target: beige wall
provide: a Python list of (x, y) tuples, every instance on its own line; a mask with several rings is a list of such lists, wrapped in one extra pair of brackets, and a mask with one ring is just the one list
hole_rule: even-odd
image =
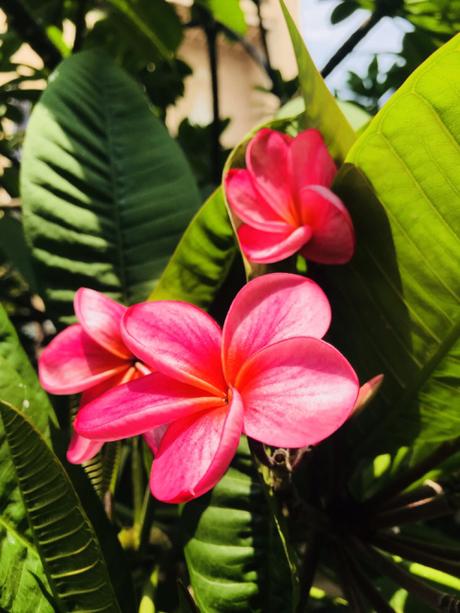
[[(257, 90), (257, 86), (268, 87), (270, 82), (266, 74), (248, 55), (238, 43), (229, 42), (224, 36), (220, 36), (218, 45), (220, 113), (223, 118), (230, 117), (231, 121), (223, 136), (223, 145), (230, 146), (236, 144), (251, 128), (273, 115), (278, 103), (274, 96)], [(188, 117), (191, 122), (203, 125), (212, 122), (212, 110), (211, 86), (205, 37), (203, 33), (197, 29), (189, 29), (187, 33), (179, 54), (193, 69), (193, 75), (187, 78), (185, 96), (168, 112), (167, 121), (169, 128), (174, 132), (183, 118)], [(295, 61), (289, 37), (279, 5), (278, 0), (266, 0), (262, 7), (263, 11), (262, 15), (268, 34), (268, 41), (273, 67), (280, 69), (285, 78), (292, 78), (296, 73)], [(241, 4), (246, 12), (249, 26), (246, 38), (261, 51), (256, 9), (253, 3), (242, 0)], [(298, 20), (301, 0), (288, 0), (287, 4), (294, 18)]]

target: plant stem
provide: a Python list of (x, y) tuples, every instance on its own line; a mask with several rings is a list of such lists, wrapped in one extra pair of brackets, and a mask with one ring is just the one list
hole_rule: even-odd
[(367, 613), (368, 610), (367, 603), (356, 581), (354, 573), (349, 564), (348, 557), (341, 546), (336, 546), (336, 553), (339, 563), (339, 575), (341, 579), (341, 583), (344, 593), (352, 611), (355, 613)]
[(418, 544), (409, 540), (381, 534), (377, 534), (371, 538), (372, 544), (388, 552), (412, 561), (417, 562), (456, 576), (460, 576), (460, 550), (457, 551), (457, 558), (454, 560), (447, 559), (441, 555), (437, 555), (425, 550), (423, 544)]
[(41, 56), (44, 64), (49, 70), (53, 70), (62, 59), (61, 55), (57, 48), (52, 44), (43, 28), (38, 24), (19, 0), (2, 0), (2, 9), (6, 12), (9, 22), (12, 27), (24, 41), (29, 43), (32, 48)]
[(326, 64), (322, 70), (321, 73), (324, 78), (328, 76), (345, 58), (355, 47), (375, 26), (385, 15), (382, 11), (377, 9), (369, 16), (349, 38), (337, 51)]
[(372, 606), (372, 610), (378, 613), (394, 613), (394, 609), (385, 601), (382, 595), (365, 574), (353, 555), (345, 549), (348, 563), (352, 570), (356, 582), (362, 593), (367, 599)]
[(431, 453), (411, 468), (401, 473), (375, 494), (361, 504), (361, 507), (367, 511), (377, 509), (384, 503), (386, 503), (402, 492), (413, 483), (419, 480), (427, 473), (460, 449), (460, 437), (446, 442), (442, 444)]
[(142, 463), (140, 455), (139, 441), (139, 437), (134, 437), (132, 440), (132, 448), (131, 467), (132, 477), (133, 499), (134, 520), (133, 522), (135, 531), (139, 534), (141, 527), (141, 522), (144, 494), (143, 474), (142, 469)]
[(376, 515), (370, 520), (370, 524), (373, 529), (379, 529), (392, 527), (407, 523), (416, 522), (440, 517), (452, 514), (458, 506), (460, 495), (448, 495), (442, 494), (437, 496), (414, 502), (404, 507), (384, 511)]
[(452, 611), (457, 611), (460, 606), (460, 600), (456, 597), (448, 593), (442, 592), (419, 580), (399, 565), (393, 562), (381, 554), (371, 547), (365, 545), (356, 539), (352, 539), (353, 547), (356, 552), (364, 556), (373, 567), (384, 575), (386, 575), (420, 600), (425, 603), (436, 611), (447, 612)]
[(308, 611), (308, 603), (310, 592), (315, 576), (318, 563), (321, 544), (321, 538), (318, 532), (313, 532), (299, 572), (300, 578), (300, 586), (299, 603), (297, 609), (297, 613), (303, 613)]
[(86, 31), (86, 22), (87, 0), (79, 0), (76, 12), (75, 23), (75, 35), (72, 52), (74, 53), (78, 52), (81, 48)]
[(208, 14), (204, 16), (204, 27), (207, 43), (209, 63), (211, 79), (212, 107), (213, 116), (212, 123), (212, 134), (211, 153), (212, 175), (213, 181), (217, 186), (221, 180), (221, 165), (220, 160), (221, 156), (220, 133), (220, 119), (219, 102), (218, 77), (217, 40), (218, 27), (212, 16)]

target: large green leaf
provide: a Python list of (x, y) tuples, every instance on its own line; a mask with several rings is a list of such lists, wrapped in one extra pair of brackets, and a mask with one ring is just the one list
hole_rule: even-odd
[(331, 334), (357, 369), (362, 381), (380, 372), (386, 374), (382, 391), (358, 421), (360, 442), (366, 445), (369, 452), (387, 451), (403, 443), (434, 443), (460, 435), (460, 416), (455, 399), (460, 379), (459, 305), (460, 287), (460, 118), (458, 111), (460, 100), (460, 35), (443, 47), (426, 61), (390, 100), (372, 122), (351, 151), (335, 185), (353, 216), (357, 238), (356, 254), (349, 266), (317, 269), (317, 277), (331, 297), (333, 304), (333, 326)]
[(40, 433), (22, 413), (11, 405), (0, 402), (0, 413), (20, 487), (34, 535), (58, 608), (63, 611), (121, 611), (117, 601), (97, 538), (66, 472)]
[[(28, 525), (26, 510), (22, 501), (3, 428), (0, 424), (0, 568), (0, 608), (16, 613), (50, 612), (54, 611), (45, 594), (49, 589), (44, 571)], [(40, 387), (35, 374), (19, 342), (15, 331), (1, 305), (0, 306), (0, 399), (20, 405), (44, 435), (48, 436), (48, 418), (53, 414), (46, 395)]]
[(284, 0), (280, 0), (281, 5), (293, 46), (298, 66), (300, 87), (305, 103), (305, 127), (318, 129), (322, 134), (331, 153), (338, 162), (342, 162), (356, 138), (354, 132), (325, 83), (308, 52), (301, 35), (285, 4)]
[(47, 89), (33, 111), (25, 140), (21, 182), (26, 236), (32, 247), (39, 282), (51, 316), (61, 325), (68, 322), (72, 315), (72, 301), (75, 290), (81, 286), (95, 287), (126, 303), (145, 299), (160, 275), (180, 236), (199, 203), (198, 191), (186, 160), (159, 120), (155, 118), (138, 86), (104, 54), (89, 50), (67, 59), (56, 70)]
[(177, 49), (182, 39), (182, 28), (181, 23), (173, 7), (164, 0), (156, 0), (153, 2), (150, 0), (109, 0), (110, 3), (136, 27), (137, 35), (145, 39), (150, 44), (150, 56), (153, 52), (153, 60), (159, 55), (166, 59), (172, 59), (174, 51)]
[(218, 292), (225, 280), (237, 254), (237, 246), (232, 227), (225, 206), (222, 188), (218, 188), (208, 199), (195, 216), (185, 232), (164, 272), (150, 297), (154, 300), (168, 299), (186, 301), (206, 309), (210, 307), (214, 301)]
[(237, 454), (229, 470), (212, 492), (185, 505), (182, 517), (186, 538), (185, 553), (195, 600), (203, 613), (258, 612), (268, 613), (289, 612), (292, 606), (291, 579), (280, 539), (271, 519), (262, 484), (259, 480), (251, 459), (246, 441), (242, 440)]

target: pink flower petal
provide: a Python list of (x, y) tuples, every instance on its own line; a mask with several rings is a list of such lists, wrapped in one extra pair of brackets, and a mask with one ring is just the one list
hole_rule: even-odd
[(227, 469), (236, 451), (242, 430), (243, 420), (243, 406), (240, 395), (234, 389), (231, 403), (227, 406), (198, 414), (175, 422), (168, 429), (162, 440), (158, 454), (153, 464), (151, 478), (151, 492), (157, 499), (172, 503), (181, 503), (202, 495), (215, 486)]
[(199, 389), (172, 379), (158, 372), (137, 379), (116, 387), (81, 408), (78, 412), (74, 427), (79, 434), (88, 438), (107, 441), (120, 439), (144, 433), (159, 425), (166, 424), (196, 412), (225, 405), (223, 399), (209, 394)]
[(123, 318), (122, 329), (124, 341), (134, 354), (150, 366), (177, 380), (190, 384), (217, 395), (225, 396), (227, 387), (223, 377), (220, 356), (221, 330), (215, 321), (202, 310), (190, 304), (170, 301), (161, 301), (157, 302), (147, 302), (131, 307)]
[(255, 190), (250, 173), (244, 169), (231, 169), (227, 174), (225, 178), (225, 190), (227, 199), (232, 210), (242, 222), (246, 223), (255, 228), (267, 231), (275, 232), (292, 231), (292, 227), (287, 224), (266, 202)]
[(157, 455), (161, 441), (168, 427), (168, 424), (164, 424), (166, 425), (159, 426), (149, 431), (144, 433), (143, 436), (146, 442), (154, 455)]
[(113, 300), (103, 294), (91, 289), (85, 288), (81, 288), (75, 293), (74, 304), (75, 312), (78, 320), (87, 334), (97, 343), (113, 354), (123, 359), (128, 359), (132, 357), (131, 352), (125, 346), (121, 336), (121, 319), (128, 308)]
[(353, 225), (350, 215), (340, 199), (327, 188), (319, 186), (312, 186), (301, 191), (301, 206), (303, 223), (309, 223), (313, 229), (313, 236), (301, 251), (305, 258), (323, 264), (342, 264), (348, 262), (354, 253), (355, 243), (355, 237)]
[(73, 433), (66, 456), (69, 463), (76, 464), (82, 464), (93, 458), (101, 449), (104, 443), (103, 441), (91, 440), (83, 437), (74, 432)]
[(295, 194), (299, 194), (302, 188), (309, 185), (319, 185), (330, 187), (337, 171), (334, 161), (328, 151), (320, 132), (314, 129), (310, 129), (300, 133), (295, 137), (290, 146), (290, 158), (292, 185)]
[(301, 447), (317, 443), (332, 434), (346, 421), (353, 409), (359, 390), (359, 384), (356, 374), (344, 356), (330, 345), (318, 339), (301, 337), (285, 340), (265, 348), (251, 358), (240, 372), (235, 383), (242, 397), (245, 408), (244, 425), (245, 434), (268, 445), (283, 447)]
[(300, 336), (323, 337), (329, 327), (331, 319), (330, 305), (325, 294), (315, 282), (298, 275), (283, 273), (274, 273), (253, 279), (237, 294), (229, 310), (223, 329), (223, 362), (228, 382), (234, 382), (238, 372), (246, 360), (263, 347), (285, 339)]
[(260, 263), (274, 263), (285, 259), (297, 252), (306, 244), (312, 235), (312, 231), (310, 227), (306, 225), (295, 228), (289, 228), (289, 230), (283, 233), (279, 233), (265, 232), (261, 230), (255, 229), (248, 225), (244, 224), (238, 228), (238, 237), (243, 251), (249, 261)]
[(294, 203), (290, 189), (289, 174), (289, 149), (292, 139), (288, 136), (266, 128), (259, 131), (249, 142), (246, 152), (246, 165), (253, 180), (253, 184), (260, 195), (275, 212), (288, 223), (295, 225)]
[(120, 373), (124, 372), (129, 364), (125, 361), (108, 352), (90, 338), (78, 323), (67, 328), (55, 337), (42, 353), (39, 360), (39, 376), (41, 384), (48, 392), (56, 394), (69, 394), (81, 392)]

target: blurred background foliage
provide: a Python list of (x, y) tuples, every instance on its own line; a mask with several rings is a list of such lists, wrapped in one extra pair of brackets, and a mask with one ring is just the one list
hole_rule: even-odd
[[(228, 151), (251, 126), (266, 118), (297, 94), (298, 82), (285, 76), (282, 46), (290, 52), (288, 42), (281, 39), (279, 31), (273, 31), (274, 21), (282, 22), (268, 0), (204, 0), (169, 2), (165, 0), (1, 0), (3, 27), (0, 36), (0, 70), (2, 86), (0, 92), (0, 295), (31, 356), (53, 327), (47, 320), (43, 303), (34, 292), (32, 271), (20, 229), (21, 210), (18, 184), (24, 131), (31, 111), (53, 70), (62, 59), (82, 49), (102, 48), (141, 84), (156, 114), (168, 127), (188, 158), (204, 200), (218, 184)], [(347, 19), (360, 9), (366, 9), (369, 15), (322, 68), (323, 76), (327, 76), (355, 51), (356, 46), (384, 18), (405, 19), (412, 27), (404, 34), (401, 47), (389, 69), (383, 69), (376, 54), (362, 73), (344, 71), (344, 97), (372, 115), (422, 61), (460, 29), (460, 0), (343, 0), (332, 9), (330, 20), (333, 26)], [(229, 98), (228, 85), (222, 86), (222, 78), (230, 79), (238, 79), (238, 68), (251, 71), (249, 87), (259, 97), (243, 100), (244, 91), (237, 91), (225, 110), (225, 98)], [(200, 91), (191, 118), (186, 83)], [(233, 65), (226, 60), (229, 54), (239, 58)], [(226, 114), (229, 105), (233, 111), (231, 120)], [(245, 108), (247, 114), (242, 122), (240, 115)], [(190, 48), (194, 56), (189, 60)]]

